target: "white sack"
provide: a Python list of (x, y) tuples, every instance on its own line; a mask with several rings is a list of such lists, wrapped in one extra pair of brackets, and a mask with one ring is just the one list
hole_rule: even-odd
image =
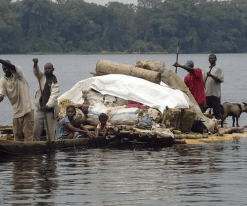
[(134, 125), (138, 123), (138, 119), (140, 110), (137, 108), (124, 108), (117, 111), (110, 117), (109, 122), (113, 124), (120, 125)]
[(98, 118), (101, 113), (104, 113), (108, 115), (109, 117), (108, 121), (113, 124), (122, 125), (133, 125), (138, 123), (138, 118), (140, 110), (138, 108), (134, 108), (112, 107), (107, 107), (102, 103), (96, 103), (91, 105), (90, 105), (88, 109), (87, 119), (91, 125), (96, 125), (99, 123), (99, 119)]
[(86, 93), (84, 89), (83, 88), (84, 95), (90, 104), (93, 104), (99, 102), (103, 102), (103, 95), (100, 93), (90, 88), (89, 91), (88, 89)]
[(135, 101), (141, 103), (150, 107), (158, 109), (162, 114), (166, 107), (166, 106), (170, 108), (189, 108), (189, 99), (187, 95), (180, 90), (172, 89), (166, 86), (162, 86), (148, 81), (143, 79), (125, 75), (117, 74), (110, 74), (108, 75), (100, 76), (94, 79), (91, 85), (91, 89), (92, 88), (104, 95), (107, 94), (129, 100)]
[(101, 113), (105, 113), (106, 114), (108, 113), (108, 109), (104, 104), (100, 103), (95, 103), (97, 104), (90, 105), (88, 109), (87, 119), (91, 125), (97, 125), (99, 122), (99, 118), (98, 118)]

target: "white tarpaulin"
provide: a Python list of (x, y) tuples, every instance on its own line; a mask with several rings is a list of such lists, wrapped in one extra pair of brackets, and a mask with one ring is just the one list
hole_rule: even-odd
[(179, 90), (172, 89), (167, 86), (162, 86), (148, 81), (143, 79), (125, 75), (117, 74), (110, 74), (102, 76), (93, 77), (79, 82), (70, 90), (59, 97), (59, 102), (63, 99), (69, 99), (76, 103), (83, 103), (82, 95), (82, 91), (87, 89), (89, 86), (93, 89), (99, 92), (104, 95), (106, 94), (129, 100), (135, 101), (156, 109), (163, 113), (166, 106), (170, 108), (189, 108), (189, 99), (186, 94)]
[(84, 100), (82, 97), (82, 91), (90, 89), (90, 87), (92, 83), (96, 77), (92, 77), (87, 79), (86, 79), (78, 82), (69, 90), (60, 96), (58, 99), (59, 102), (64, 99), (69, 99), (75, 103), (81, 104), (85, 101)]

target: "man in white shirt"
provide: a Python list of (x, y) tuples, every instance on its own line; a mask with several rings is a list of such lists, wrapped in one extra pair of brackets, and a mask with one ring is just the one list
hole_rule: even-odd
[(29, 91), (29, 86), (27, 81), (24, 76), (24, 75), (19, 66), (15, 66), (8, 60), (4, 60), (0, 59), (0, 62), (2, 65), (3, 72), (6, 74), (1, 78), (0, 83), (0, 102), (7, 96), (9, 100), (12, 105), (13, 111), (13, 132), (15, 141), (33, 141), (33, 137), (34, 115), (34, 108), (31, 97)]
[(210, 65), (205, 71), (204, 75), (204, 79), (206, 92), (206, 98), (207, 108), (213, 108), (213, 112), (216, 119), (220, 119), (221, 115), (220, 109), (221, 99), (221, 84), (224, 80), (224, 75), (222, 70), (220, 67), (216, 66), (216, 62), (217, 58), (215, 54), (211, 54), (209, 57), (209, 61)]

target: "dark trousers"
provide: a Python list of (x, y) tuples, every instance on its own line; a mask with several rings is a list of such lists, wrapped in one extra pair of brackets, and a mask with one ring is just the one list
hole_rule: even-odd
[(216, 119), (220, 119), (221, 117), (221, 108), (220, 106), (221, 102), (221, 98), (214, 96), (207, 96), (206, 98), (207, 108), (205, 109), (209, 108), (213, 108), (213, 113)]

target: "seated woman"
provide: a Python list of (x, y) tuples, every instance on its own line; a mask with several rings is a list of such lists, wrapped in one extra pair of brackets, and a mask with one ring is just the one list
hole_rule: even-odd
[(105, 113), (101, 113), (99, 116), (99, 120), (100, 122), (95, 129), (95, 134), (96, 138), (98, 136), (107, 136), (110, 132), (112, 128), (111, 127), (111, 123), (108, 122), (108, 117)]
[(59, 124), (56, 129), (55, 139), (70, 139), (83, 137), (87, 137), (91, 139), (92, 139), (92, 137), (90, 133), (87, 129), (84, 128), (83, 124), (80, 123), (76, 118), (76, 110), (75, 106), (71, 105), (68, 105), (66, 109), (66, 115), (60, 120)]

